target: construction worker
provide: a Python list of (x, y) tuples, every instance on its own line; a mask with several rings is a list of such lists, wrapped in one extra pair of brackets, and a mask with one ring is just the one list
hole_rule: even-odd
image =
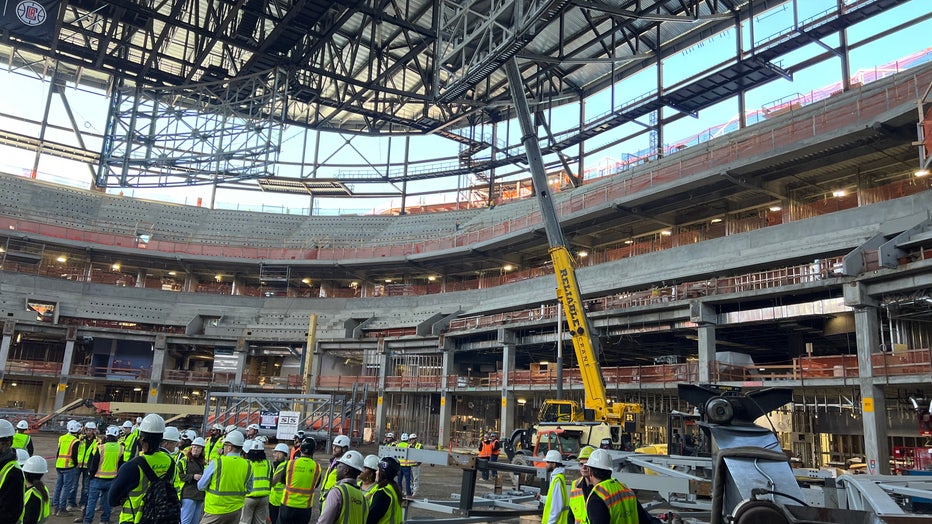
[(380, 460), (378, 456), (372, 454), (365, 456), (363, 465), (364, 465), (363, 470), (357, 478), (360, 489), (364, 495), (368, 495), (369, 491), (376, 486), (376, 474)]
[(562, 456), (560, 451), (551, 449), (547, 452), (544, 459), (549, 477), (549, 489), (545, 498), (540, 498), (544, 504), (541, 524), (562, 524), (566, 522), (569, 509), (569, 496), (565, 476), (565, 470), (562, 463)]
[(392, 432), (387, 432), (383, 440), (382, 445), (389, 446), (395, 446), (396, 444), (396, 438), (394, 433)]
[(171, 455), (174, 461), (177, 461), (179, 453), (178, 449), (181, 438), (180, 430), (176, 427), (172, 426), (167, 426), (163, 434), (163, 439), (161, 447), (168, 451), (169, 455)]
[(252, 440), (252, 445), (246, 452), (246, 458), (249, 462), (252, 469), (253, 479), (252, 489), (247, 493), (239, 522), (243, 524), (265, 524), (269, 517), (269, 498), (271, 487), (272, 466), (265, 453), (263, 443), (259, 440)]
[(47, 521), (51, 513), (51, 497), (48, 489), (44, 484), (41, 477), (48, 472), (48, 464), (44, 457), (34, 456), (26, 460), (22, 467), (23, 474), (25, 478), (25, 490), (22, 524), (39, 524)]
[(303, 430), (299, 430), (294, 434), (293, 439), (292, 448), (289, 455), (289, 460), (297, 457), (300, 452), (300, 450), (302, 443), (305, 438), (305, 433)]
[(26, 432), (29, 428), (28, 422), (25, 420), (20, 420), (16, 425), (16, 433), (14, 434), (12, 447), (15, 449), (25, 449), (31, 457), (34, 453), (34, 449), (32, 439)]
[(269, 507), (270, 523), (275, 524), (278, 522), (279, 509), (281, 505), (284, 492), (284, 472), (291, 451), (288, 445), (284, 443), (277, 443), (273, 450), (273, 454), (272, 465), (273, 469), (272, 484), (270, 489), (269, 502)]
[[(490, 433), (486, 432), (484, 435), (478, 446), (478, 459), (486, 459), (491, 461), (493, 450), (493, 445)], [(481, 476), (482, 480), (489, 480), (489, 469), (482, 469)]]
[(205, 491), (204, 514), (200, 524), (238, 524), (246, 493), (252, 490), (252, 471), (249, 463), (241, 454), (245, 439), (241, 432), (234, 429), (225, 436), (222, 455), (209, 463), (198, 483), (198, 489)]
[(603, 449), (596, 449), (590, 454), (587, 465), (589, 472), (589, 482), (592, 486), (592, 490), (586, 500), (586, 507), (587, 523), (592, 524), (637, 524), (639, 520), (639, 506), (635, 494), (623, 484), (612, 477), (613, 464), (609, 452)]
[(68, 505), (68, 500), (77, 480), (77, 467), (79, 450), (78, 445), (78, 435), (81, 430), (81, 424), (74, 420), (67, 422), (67, 432), (59, 437), (55, 464), (57, 476), (51, 504), (55, 515), (70, 515), (72, 507)]
[(403, 514), (401, 489), (395, 481), (396, 476), (400, 470), (400, 463), (392, 457), (385, 457), (377, 464), (375, 488), (365, 494), (367, 499), (368, 507), (368, 513), (366, 524), (382, 524), (401, 523), (403, 519)]
[(246, 431), (245, 438), (251, 440), (255, 440), (259, 435), (259, 430), (260, 428), (258, 424), (252, 423), (247, 426)]
[[(332, 457), (326, 473), (323, 477), (323, 484), (321, 488), (320, 500), (322, 504), (329, 490), (338, 483), (338, 476), (337, 467), (339, 459), (350, 449), (350, 441), (348, 437), (344, 435), (338, 435), (333, 439), (332, 446)], [(362, 467), (358, 468), (361, 472)]]
[(337, 483), (329, 490), (323, 503), (317, 524), (356, 523), (365, 523), (367, 518), (368, 506), (364, 496), (356, 484), (356, 479), (364, 467), (362, 455), (357, 451), (348, 449), (337, 461), (336, 469)]
[[(501, 451), (501, 443), (498, 437), (498, 432), (490, 432), (490, 440), (492, 444), (492, 447), (490, 459), (491, 462), (497, 462), (499, 458)], [(492, 478), (497, 477), (497, 471), (492, 469), (491, 474)]]
[(278, 524), (307, 524), (311, 517), (314, 501), (314, 492), (322, 480), (319, 466), (311, 457), (316, 447), (316, 441), (311, 438), (305, 438), (300, 447), (298, 455), (287, 463), (273, 478), (273, 484), (283, 483), (282, 499), (278, 514)]
[(205, 496), (204, 492), (198, 489), (197, 483), (202, 477), (206, 464), (205, 451), (206, 441), (200, 437), (194, 437), (190, 446), (181, 454), (177, 463), (179, 470), (179, 478), (181, 497), (181, 524), (197, 524), (201, 519), (203, 512)]
[(209, 462), (216, 459), (220, 454), (223, 449), (224, 438), (223, 434), (224, 430), (224, 426), (218, 423), (214, 423), (211, 427), (206, 438), (205, 459)]
[[(70, 501), (72, 506), (77, 507), (83, 510), (87, 503), (89, 490), (89, 486), (91, 477), (88, 472), (88, 464), (92, 456), (97, 453), (98, 442), (97, 439), (98, 435), (96, 422), (90, 421), (85, 424), (79, 437), (78, 448), (77, 477)], [(76, 522), (80, 522), (84, 519), (80, 515), (76, 518)]]
[[(401, 493), (403, 497), (409, 497), (412, 492), (411, 488), (412, 480), (411, 478), (413, 461), (406, 459), (400, 459), (400, 475), (399, 484), (402, 488)], [(409, 448), (409, 434), (403, 432), (401, 435), (400, 441), (397, 445), (398, 448), (403, 449)]]
[(139, 437), (138, 427), (135, 427), (131, 421), (127, 420), (122, 425), (123, 438), (120, 442), (123, 447), (123, 461), (128, 462), (137, 455), (139, 451), (137, 442)]
[(171, 481), (174, 477), (174, 461), (168, 453), (160, 448), (165, 428), (164, 418), (156, 414), (147, 414), (136, 427), (137, 438), (136, 443), (139, 450), (139, 455), (122, 465), (111, 484), (108, 500), (111, 507), (122, 506), (119, 522), (124, 523), (137, 523), (141, 520), (149, 478), (143, 468), (150, 469), (156, 477)]
[(588, 460), (594, 448), (591, 446), (586, 446), (581, 449), (577, 458), (579, 462), (580, 478), (573, 481), (570, 488), (569, 501), (570, 510), (572, 521), (578, 524), (587, 524), (587, 519), (585, 505), (585, 500), (591, 490), (591, 486), (588, 482), (589, 471), (587, 466)]
[(13, 438), (15, 434), (15, 429), (9, 421), (0, 419), (0, 520), (7, 522), (17, 522), (22, 514), (24, 505), (25, 485), (24, 475), (17, 461), (17, 453), (12, 447)]
[[(193, 430), (189, 429), (181, 432), (181, 439), (179, 442), (179, 452), (181, 452), (188, 448), (197, 437), (197, 433)], [(181, 456), (181, 453), (178, 455)]]
[(91, 524), (94, 518), (98, 500), (101, 504), (100, 524), (109, 524), (112, 509), (109, 503), (109, 493), (111, 485), (118, 472), (119, 466), (122, 462), (122, 454), (121, 445), (117, 442), (120, 432), (120, 428), (116, 426), (109, 426), (105, 432), (102, 443), (97, 444), (97, 451), (90, 458), (88, 464), (88, 473), (90, 477), (90, 487), (82, 521), (86, 524)]
[[(419, 488), (420, 462), (412, 460), (410, 461), (411, 483), (408, 497), (414, 497), (417, 493)], [(415, 432), (408, 435), (408, 447), (411, 449), (423, 449), (422, 443), (418, 441), (418, 436)]]

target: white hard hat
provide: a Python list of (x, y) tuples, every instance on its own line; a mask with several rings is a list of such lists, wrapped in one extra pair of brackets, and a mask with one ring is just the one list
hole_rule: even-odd
[(18, 429), (25, 430), (29, 428), (28, 422), (25, 420), (20, 420), (16, 425), (17, 430)]
[(279, 443), (275, 446), (274, 451), (277, 452), (281, 452), (287, 455), (290, 453), (290, 449), (289, 449), (288, 445), (287, 445), (283, 443)]
[(416, 433), (412, 433), (408, 435), (408, 440), (415, 439), (419, 438), (418, 437)]
[(392, 438), (392, 440), (395, 436), (393, 432), (388, 432), (386, 435), (387, 438)]
[(108, 436), (118, 437), (120, 432), (120, 427), (111, 425), (106, 428), (106, 433), (104, 433)]
[(378, 456), (369, 454), (365, 457), (364, 462), (364, 467), (370, 469), (374, 470), (378, 469), (378, 466), (380, 459)]
[(587, 463), (587, 467), (611, 471), (613, 468), (613, 462), (610, 453), (603, 449), (594, 449), (590, 455)]
[(408, 440), (409, 439), (409, 435), (406, 433), (402, 433), (400, 439), (403, 442)]
[(163, 440), (169, 441), (176, 442), (180, 441), (181, 437), (180, 431), (177, 427), (169, 426), (164, 429), (163, 435)]
[(85, 423), (84, 428), (87, 429), (97, 430), (97, 426), (95, 422), (91, 421), (89, 421)]
[(359, 452), (354, 450), (350, 450), (345, 453), (338, 461), (360, 472), (364, 469), (364, 460), (362, 456)]
[(142, 420), (139, 425), (139, 431), (141, 432), (155, 434), (163, 434), (166, 430), (164, 419), (157, 414), (147, 414)]
[(21, 468), (30, 457), (28, 452), (24, 449), (18, 448), (16, 450), (17, 461)]
[(128, 420), (123, 422), (122, 427), (128, 429), (132, 428), (133, 424), (131, 421)]
[(252, 423), (254, 424), (249, 424), (246, 429), (249, 430), (254, 430), (258, 431), (260, 428), (258, 424)]
[(235, 430), (237, 430), (237, 426), (234, 424), (229, 424), (231, 425), (227, 425), (224, 430), (226, 432), (224, 433), (229, 433)]
[(248, 448), (249, 450), (254, 451), (264, 451), (264, 446), (262, 441), (258, 440), (253, 440), (252, 442), (252, 446)]
[(243, 447), (245, 441), (245, 437), (239, 430), (233, 430), (226, 435), (225, 442), (233, 446), (238, 447)]
[(204, 438), (200, 437), (195, 437), (197, 438), (194, 438), (191, 445), (194, 446), (206, 447), (206, 442)]
[(211, 427), (212, 431), (213, 430), (225, 431), (223, 430), (225, 429), (223, 425), (218, 423), (214, 423)]
[(74, 420), (70, 420), (67, 425), (67, 429), (69, 433), (76, 433), (80, 432), (81, 428), (81, 424)]
[(48, 467), (46, 459), (40, 455), (36, 455), (28, 458), (25, 462), (22, 468), (23, 472), (37, 474), (44, 474), (48, 472)]
[(345, 435), (338, 435), (333, 439), (332, 446), (338, 446), (346, 448), (350, 448), (350, 439)]
[(141, 423), (143, 421), (143, 417), (136, 416), (136, 423), (137, 425)]
[(243, 444), (242, 447), (243, 451), (247, 451), (245, 452), (251, 451), (253, 446), (254, 440), (250, 439), (246, 439)]
[(4, 419), (0, 419), (0, 438), (4, 438), (13, 437), (15, 433), (15, 430), (12, 424), (8, 421)]
[(197, 433), (193, 430), (189, 429), (182, 432), (182, 438), (192, 441), (196, 439), (197, 437)]
[(550, 463), (562, 463), (563, 459), (559, 450), (552, 449), (547, 452), (545, 456), (544, 461)]
[(268, 442), (268, 438), (266, 436), (262, 435), (259, 435), (255, 437), (254, 440), (260, 442), (264, 444)]

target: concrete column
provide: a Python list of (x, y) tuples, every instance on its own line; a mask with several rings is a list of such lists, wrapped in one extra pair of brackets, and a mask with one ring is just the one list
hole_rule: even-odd
[(438, 441), (437, 446), (439, 450), (449, 445), (453, 434), (452, 421), (452, 396), (450, 390), (450, 385), (455, 383), (458, 378), (455, 372), (453, 364), (454, 359), (452, 345), (448, 338), (446, 339), (442, 360), (442, 367), (440, 395), (439, 421), (438, 428)]
[(135, 286), (137, 288), (145, 288), (147, 273), (146, 268), (139, 268), (137, 274)]
[(386, 350), (384, 338), (379, 338), (378, 343), (379, 373), (376, 392), (377, 396), (377, 400), (374, 427), (375, 432), (374, 437), (377, 442), (381, 442), (384, 438), (387, 415), (387, 407), (384, 400), (390, 357), (390, 351)]
[(160, 403), (164, 397), (162, 391), (159, 386), (162, 382), (162, 377), (164, 368), (167, 344), (165, 334), (158, 334), (153, 344), (153, 360), (149, 382), (149, 390), (147, 403)]
[(860, 390), (865, 451), (869, 474), (890, 474), (889, 460), (890, 454), (887, 429), (888, 421), (885, 397), (882, 385), (875, 384), (871, 356), (880, 351), (879, 328), (879, 313), (876, 307), (866, 307), (855, 310), (855, 322), (859, 375), (858, 381)]
[(243, 391), (244, 387), (243, 381), (248, 351), (248, 347), (242, 339), (240, 339), (234, 352), (237, 357), (234, 381), (233, 390), (238, 391)]
[(499, 329), (499, 339), (503, 345), (502, 387), (501, 392), (501, 411), (499, 427), (499, 432), (500, 438), (507, 438), (511, 433), (514, 426), (515, 410), (516, 402), (513, 391), (511, 391), (509, 383), (509, 375), (515, 368), (515, 336), (513, 332), (509, 330)]
[(2, 338), (0, 341), (0, 391), (3, 391), (3, 382), (5, 375), (5, 370), (7, 366), (9, 355), (9, 351), (11, 346), (13, 335), (15, 331), (15, 320), (5, 320), (3, 325)]
[(184, 282), (182, 290), (184, 292), (192, 292), (196, 291), (197, 285), (197, 280), (192, 273), (186, 273), (184, 277)]
[(58, 410), (64, 406), (65, 394), (68, 383), (68, 376), (70, 373), (73, 358), (77, 329), (72, 327), (68, 329), (66, 337), (65, 349), (63, 359), (61, 371), (56, 391), (55, 399), (54, 410)]
[(717, 316), (714, 307), (696, 300), (690, 303), (690, 320), (700, 325), (697, 330), (698, 346), (698, 381), (702, 384), (712, 383), (711, 369), (715, 361), (716, 344), (715, 344)]

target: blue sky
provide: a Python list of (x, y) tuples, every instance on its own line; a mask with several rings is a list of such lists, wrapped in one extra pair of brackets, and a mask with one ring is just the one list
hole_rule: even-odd
[[(922, 50), (931, 45), (932, 21), (926, 21), (867, 45), (858, 45), (866, 37), (928, 13), (932, 1), (914, 0), (850, 29), (848, 33), (851, 72), (878, 66)], [(747, 93), (747, 111), (757, 110), (785, 97), (804, 93), (841, 80), (841, 60), (834, 58), (796, 73), (792, 81), (779, 80)], [(664, 66), (665, 83), (670, 86), (715, 65), (734, 53), (737, 41), (733, 30), (713, 37), (667, 60)], [(47, 95), (48, 83), (0, 70), (0, 112), (39, 122)], [(341, 147), (345, 138), (324, 132), (322, 139), (321, 160), (336, 150), (331, 163), (384, 165), (389, 155), (389, 144), (386, 138), (356, 137), (352, 143), (356, 148)], [(798, 14), (789, 3), (755, 17), (753, 34), (756, 43), (793, 28), (794, 16), (804, 21), (836, 6), (836, 0), (807, 0), (798, 2)], [(215, 207), (306, 213), (310, 200), (305, 197), (218, 189)], [(738, 115), (737, 100), (728, 100), (701, 112), (697, 118), (684, 118), (666, 127), (665, 142), (671, 143), (733, 119)], [(106, 104), (104, 97), (69, 86), (67, 95), (79, 126), (90, 132), (101, 134), (105, 126)], [(89, 188), (91, 177), (88, 166), (43, 155), (39, 164), (38, 179)], [(650, 66), (637, 75), (616, 84), (613, 88), (615, 107), (656, 89), (656, 71)], [(431, 135), (411, 138), (411, 159), (415, 161), (456, 156), (459, 146), (445, 139)], [(192, 204), (200, 197), (205, 203), (211, 200), (211, 188), (197, 186), (168, 190), (122, 190), (126, 195)], [(391, 205), (389, 201), (366, 199), (355, 201), (327, 199), (317, 201), (325, 214), (370, 212)], [(0, 171), (16, 174), (30, 173), (34, 160), (34, 153), (0, 146)], [(647, 134), (590, 156), (586, 161), (590, 167), (605, 159), (619, 159), (648, 147)], [(281, 160), (296, 163), (302, 156), (303, 130), (293, 129), (285, 132)], [(455, 189), (467, 186), (468, 180), (443, 179), (409, 183), (409, 190)], [(612, 109), (612, 91), (606, 90), (587, 100), (587, 116), (591, 118)], [(788, 68), (825, 51), (820, 45), (811, 44), (784, 57), (779, 65)], [(602, 134), (586, 145), (590, 151), (639, 129), (635, 123)], [(551, 112), (554, 133), (564, 130), (557, 122), (577, 122), (578, 109), (575, 103)], [(38, 124), (28, 124), (0, 116), (0, 128), (38, 136)], [(69, 123), (58, 98), (53, 100), (49, 123), (68, 128)], [(72, 131), (49, 129), (46, 134), (47, 139), (72, 144), (77, 142)], [(391, 142), (391, 160), (400, 163), (404, 153), (404, 139), (396, 137)], [(410, 197), (408, 205), (455, 199), (455, 191), (445, 197)], [(367, 169), (361, 166), (352, 168), (333, 167), (321, 169), (319, 177), (335, 176), (342, 169), (357, 171)], [(282, 165), (277, 174), (288, 176), (298, 175), (298, 167)], [(742, 45), (745, 50), (750, 46), (751, 31), (748, 25), (742, 31)], [(518, 125), (510, 125), (512, 143), (518, 143)], [(391, 187), (365, 186), (364, 191), (390, 191)], [(830, 46), (838, 46), (836, 37), (823, 41)], [(100, 143), (87, 143), (91, 150), (100, 150)], [(312, 145), (305, 158), (313, 159)], [(363, 159), (356, 150), (366, 151)]]

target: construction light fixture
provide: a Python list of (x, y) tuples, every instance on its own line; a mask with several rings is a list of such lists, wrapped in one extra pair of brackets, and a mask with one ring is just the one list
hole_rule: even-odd
[(392, 279), (388, 278), (383, 281), (386, 283), (392, 283)]
[(67, 262), (67, 257), (63, 256), (58, 256), (56, 259), (56, 261), (60, 263), (64, 263)]
[(832, 196), (835, 197), (843, 197), (847, 194), (845, 190), (842, 190), (838, 189), (840, 190), (835, 190), (832, 192)]
[(664, 236), (670, 236), (672, 235), (672, 231), (668, 230), (662, 230), (660, 234)]
[(431, 282), (436, 281), (437, 277), (433, 275), (429, 275), (427, 278), (427, 280)]
[(217, 274), (216, 276), (215, 274), (215, 279), (217, 282), (221, 282), (223, 277), (221, 274)]
[(927, 169), (919, 169), (913, 174), (917, 177), (924, 177), (929, 175), (931, 170)]
[(510, 271), (514, 269), (514, 266), (510, 264), (507, 264), (502, 267), (502, 268), (505, 272)]
[(134, 387), (133, 390), (135, 392), (141, 392), (142, 390), (142, 388), (140, 387)]
[(633, 244), (634, 242), (634, 240), (629, 239), (624, 241), (624, 244), (629, 245)]
[(304, 284), (309, 285), (311, 284), (311, 279), (309, 278), (304, 278), (300, 281)]
[(581, 258), (585, 258), (589, 255), (588, 251), (584, 250), (580, 250), (578, 253), (578, 257)]
[(522, 406), (526, 404), (527, 402), (527, 400), (523, 398), (518, 398), (517, 400), (517, 404)]
[(778, 212), (782, 210), (782, 207), (777, 205), (775, 205), (769, 207), (769, 211), (774, 212)]
[(709, 222), (712, 224), (720, 223), (724, 220), (721, 218), (714, 218)]
[(111, 269), (114, 271), (119, 271), (121, 268), (121, 264), (117, 262), (117, 263), (112, 264)]
[(169, 271), (168, 274), (170, 276), (175, 276), (176, 274), (176, 272), (174, 271)]

